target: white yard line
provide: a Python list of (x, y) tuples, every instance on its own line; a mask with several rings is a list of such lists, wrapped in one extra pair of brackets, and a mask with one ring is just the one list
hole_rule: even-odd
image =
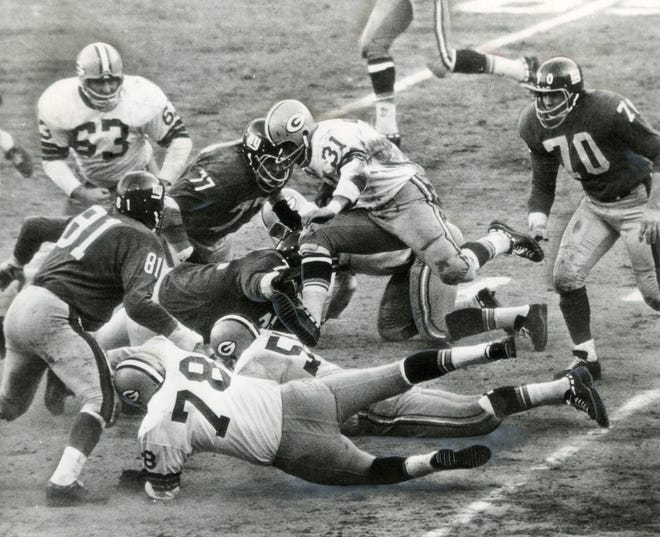
[[(585, 4), (559, 15), (519, 31), (482, 44), (476, 49), (482, 52), (492, 51), (500, 47), (521, 41), (537, 34), (545, 32), (551, 29), (580, 19), (617, 4), (621, 0), (596, 0)], [(375, 95), (372, 93), (322, 115), (322, 119), (330, 119), (344, 116), (349, 113), (372, 105), (375, 101)], [(397, 81), (395, 85), (395, 92), (401, 92), (413, 86), (434, 76), (429, 69), (425, 68)]]
[(502, 500), (529, 482), (536, 482), (540, 479), (536, 472), (559, 468), (571, 457), (590, 445), (595, 440), (604, 438), (618, 422), (623, 420), (660, 400), (660, 389), (645, 391), (630, 399), (610, 417), (610, 429), (595, 429), (586, 434), (575, 437), (544, 459), (543, 463), (526, 469), (522, 469), (515, 479), (505, 483), (484, 497), (470, 504), (457, 514), (450, 518), (440, 527), (425, 533), (423, 537), (445, 537), (453, 534), (462, 526), (468, 525), (479, 516), (491, 512), (496, 512), (496, 516), (502, 517), (507, 509), (507, 505), (502, 505)]

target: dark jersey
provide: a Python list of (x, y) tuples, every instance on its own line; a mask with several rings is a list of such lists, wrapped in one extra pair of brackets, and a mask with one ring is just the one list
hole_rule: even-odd
[(170, 189), (168, 195), (176, 201), (179, 206), (184, 225), (189, 238), (204, 244), (214, 243), (228, 234), (234, 232), (249, 221), (259, 211), (267, 197), (260, 189), (253, 173), (239, 150), (239, 144), (231, 145), (222, 144), (217, 147), (212, 146), (202, 151)]
[(264, 249), (251, 252), (244, 256), (226, 263), (204, 264), (182, 263), (165, 275), (161, 283), (158, 295), (160, 304), (183, 324), (201, 334), (207, 341), (214, 323), (221, 317), (228, 314), (240, 314), (249, 318), (260, 327), (268, 327), (273, 318), (271, 302), (265, 299), (259, 291), (259, 284), (262, 276), (279, 268), (287, 268), (287, 263), (277, 251)]
[[(157, 236), (140, 223), (121, 214), (109, 214), (101, 206), (93, 206), (69, 221), (54, 248), (47, 256), (34, 278), (33, 283), (49, 290), (66, 302), (76, 311), (84, 328), (93, 331), (109, 320), (116, 306), (123, 302), (128, 315), (135, 321), (160, 334), (169, 334), (176, 326), (176, 321), (160, 306), (151, 300), (155, 283), (163, 268), (165, 261), (163, 248)], [(62, 225), (62, 219), (56, 219), (57, 225)]]
[(591, 90), (581, 95), (573, 109), (561, 125), (552, 129), (545, 129), (537, 119), (533, 102), (524, 109), (519, 122), (519, 133), (531, 151), (533, 174), (532, 192), (528, 204), (529, 211), (549, 213), (554, 197), (558, 167), (560, 163), (572, 177), (581, 182), (585, 192), (595, 199), (606, 202), (625, 195), (641, 183), (649, 184), (653, 161), (660, 165), (660, 134), (649, 125), (629, 100), (613, 92), (604, 90)]

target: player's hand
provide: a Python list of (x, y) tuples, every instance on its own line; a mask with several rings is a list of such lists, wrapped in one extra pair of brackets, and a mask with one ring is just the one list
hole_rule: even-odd
[(28, 178), (32, 176), (33, 172), (33, 164), (30, 155), (23, 149), (17, 146), (14, 146), (5, 153), (5, 157), (12, 162), (14, 166), (24, 178)]
[(303, 226), (307, 226), (313, 223), (323, 223), (327, 222), (331, 220), (336, 216), (335, 212), (325, 207), (321, 208), (315, 209), (309, 212), (302, 216), (302, 222)]
[(643, 212), (640, 225), (639, 236), (639, 241), (641, 242), (645, 240), (647, 244), (655, 244), (660, 243), (660, 209), (651, 208), (647, 206)]
[(109, 190), (105, 188), (95, 187), (90, 188), (83, 185), (76, 187), (71, 194), (71, 198), (80, 202), (85, 205), (106, 204), (110, 201), (111, 197)]
[(548, 241), (548, 235), (547, 224), (548, 216), (541, 212), (533, 212), (528, 214), (528, 224), (531, 236), (538, 242), (543, 241)]
[(0, 263), (0, 291), (4, 290), (15, 280), (19, 281), (20, 287), (24, 284), (26, 280), (23, 267), (16, 264), (10, 260)]

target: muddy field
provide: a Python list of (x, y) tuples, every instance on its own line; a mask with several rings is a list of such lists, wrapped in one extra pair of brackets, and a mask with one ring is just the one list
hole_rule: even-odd
[[(605, 372), (598, 386), (611, 415), (611, 429), (600, 430), (582, 414), (565, 407), (547, 407), (508, 419), (498, 430), (484, 437), (454, 440), (359, 438), (358, 446), (383, 454), (425, 452), (439, 447), (486, 443), (494, 450), (493, 460), (478, 470), (449, 472), (390, 487), (332, 488), (307, 484), (278, 471), (208, 454), (194, 455), (183, 476), (183, 495), (172, 505), (158, 505), (116, 488), (122, 468), (138, 468), (137, 418), (127, 416), (105, 433), (81, 477), (92, 491), (110, 496), (107, 503), (54, 511), (45, 506), (44, 487), (66, 441), (75, 410), (73, 404), (62, 417), (51, 417), (43, 407), (41, 392), (29, 412), (16, 422), (0, 424), (0, 536), (78, 537), (131, 535), (167, 537), (284, 535), (363, 536), (648, 536), (660, 534), (660, 387), (657, 343), (660, 317), (635, 297), (632, 273), (624, 249), (619, 245), (598, 264), (589, 281), (593, 328)], [(89, 42), (103, 40), (118, 46), (127, 73), (145, 75), (165, 89), (189, 128), (196, 148), (236, 138), (247, 121), (263, 114), (278, 98), (298, 98), (321, 116), (369, 95), (372, 90), (356, 44), (371, 3), (352, 0), (317, 1), (297, 0), (227, 2), (204, 0), (151, 2), (55, 0), (6, 0), (2, 3), (0, 74), (0, 124), (39, 160), (39, 146), (35, 112), (37, 97), (52, 81), (74, 75), (75, 54)], [(439, 190), (447, 216), (461, 227), (468, 238), (477, 238), (494, 218), (525, 227), (530, 171), (525, 148), (517, 135), (517, 116), (531, 96), (515, 83), (497, 77), (452, 76), (423, 80), (398, 95), (403, 148), (424, 166)], [(504, 55), (570, 56), (583, 66), (587, 86), (612, 89), (628, 96), (655, 126), (660, 126), (660, 80), (656, 57), (660, 20), (656, 2), (654, 1), (490, 2), (491, 13), (458, 10), (485, 2), (453, 2), (453, 42), (458, 45), (475, 47), (553, 19), (578, 5), (594, 8), (592, 13), (561, 24), (549, 25), (496, 50)], [(581, 197), (579, 185), (562, 174), (550, 227), (552, 238), (545, 246), (548, 260), (539, 265), (502, 257), (481, 270), (480, 278), (507, 277), (511, 281), (497, 288), (497, 297), (507, 305), (544, 301), (549, 305), (550, 340), (546, 351), (534, 354), (529, 340), (519, 340), (519, 359), (455, 373), (436, 385), (462, 393), (481, 393), (492, 387), (547, 380), (570, 360), (570, 341), (550, 285), (552, 262), (563, 227)], [(327, 323), (318, 352), (346, 367), (390, 362), (421, 346), (420, 341), (385, 345), (376, 334), (376, 310), (385, 279), (361, 277), (357, 295), (341, 319)], [(9, 256), (23, 216), (60, 213), (64, 195), (40, 172), (31, 180), (22, 180), (5, 160), (0, 163), (0, 257)], [(421, 70), (436, 53), (432, 30), (431, 1), (415, 1), (416, 21), (392, 48), (400, 80)], [(244, 247), (269, 243), (257, 223), (240, 232)], [(310, 181), (301, 174), (293, 181), (304, 193), (312, 192)], [(371, 106), (350, 112), (351, 117), (371, 120)]]

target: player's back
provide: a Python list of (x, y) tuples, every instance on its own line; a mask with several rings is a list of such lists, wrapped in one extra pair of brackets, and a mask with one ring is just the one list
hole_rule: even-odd
[(261, 334), (241, 355), (234, 368), (235, 374), (257, 378), (274, 380), (280, 384), (300, 378), (319, 377), (319, 378), (340, 370), (338, 366), (328, 362), (302, 345), (300, 341), (293, 335), (281, 332), (269, 330), (261, 330)]
[(359, 160), (365, 164), (365, 176), (356, 207), (373, 207), (388, 202), (415, 174), (423, 175), (423, 169), (412, 161), (394, 144), (368, 124), (362, 121), (337, 119), (319, 122), (312, 135), (312, 155), (308, 169), (314, 175), (328, 179), (335, 183), (339, 180), (341, 169), (352, 160)]
[(201, 241), (216, 240), (236, 230), (249, 221), (259, 210), (266, 198), (258, 186), (253, 173), (248, 166), (237, 144), (219, 144), (203, 149), (167, 193), (178, 203), (189, 238)]
[(121, 214), (109, 214), (101, 206), (92, 206), (70, 222), (34, 277), (34, 284), (48, 289), (75, 308), (86, 330), (93, 330), (108, 321), (115, 307), (121, 303), (125, 294), (124, 279), (132, 265), (136, 283), (140, 277), (148, 283), (154, 283), (163, 265), (162, 249), (156, 236), (142, 224)]
[(244, 256), (226, 263), (206, 264), (183, 263), (176, 267), (166, 275), (160, 285), (159, 300), (163, 307), (185, 325), (207, 337), (215, 321), (224, 315), (231, 313), (245, 315), (257, 324), (266, 315), (269, 321), (272, 316), (272, 305), (259, 296), (259, 280), (262, 275), (279, 267), (284, 269), (282, 257), (274, 250), (264, 249), (253, 251)]
[(158, 337), (149, 343), (166, 367), (165, 382), (148, 404), (148, 412), (140, 428), (139, 435), (141, 442), (153, 452), (157, 460), (189, 455), (194, 450), (215, 452), (240, 458), (255, 463), (270, 464), (276, 455), (281, 436), (282, 408), (280, 390), (275, 382), (236, 376), (222, 366), (200, 354), (185, 352), (163, 337)]

